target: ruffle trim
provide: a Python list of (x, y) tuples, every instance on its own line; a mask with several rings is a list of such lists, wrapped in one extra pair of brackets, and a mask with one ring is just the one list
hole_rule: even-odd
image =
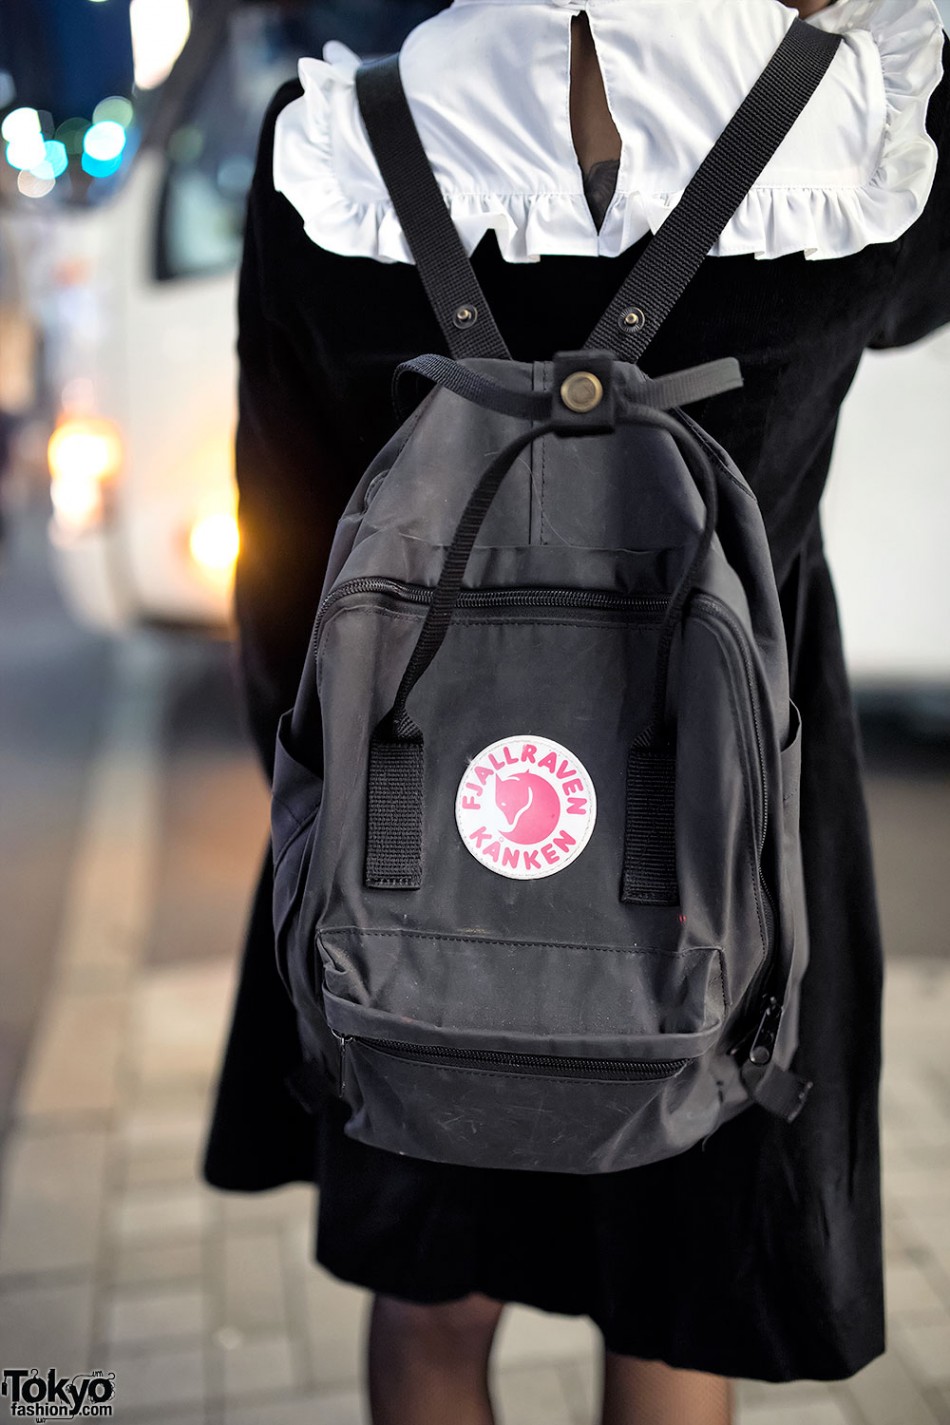
[[(753, 186), (712, 250), (714, 256), (749, 255), (766, 260), (798, 252), (813, 260), (847, 256), (875, 243), (893, 241), (909, 228), (924, 208), (933, 183), (938, 149), (926, 130), (927, 105), (942, 76), (943, 28), (933, 0), (841, 0), (808, 22), (845, 36), (845, 44), (866, 43), (869, 34), (880, 58), (884, 111), (878, 156), (868, 179), (854, 186)], [(301, 59), (298, 69), (305, 93), (279, 113), (275, 132), (274, 183), (302, 216), (308, 237), (329, 252), (412, 264), (412, 257), (364, 135), (355, 95), (355, 74), (360, 59), (341, 43), (326, 45), (323, 60)], [(471, 253), (488, 230), (494, 230), (503, 259), (514, 263), (534, 261), (545, 255), (615, 256), (661, 225), (683, 193), (617, 192), (598, 235), (582, 191), (502, 194), (447, 191), (442, 185), (451, 215), (467, 252)]]

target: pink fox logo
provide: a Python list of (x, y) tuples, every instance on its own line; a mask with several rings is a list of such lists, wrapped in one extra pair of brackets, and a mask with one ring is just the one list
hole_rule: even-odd
[(495, 801), (508, 823), (508, 829), (501, 831), (508, 841), (522, 844), (536, 844), (548, 839), (557, 827), (561, 816), (561, 804), (558, 792), (546, 779), (534, 773), (525, 771), (503, 779), (497, 775), (495, 781)]
[(455, 819), (463, 844), (484, 869), (516, 881), (527, 882), (553, 875), (571, 864), (583, 852), (593, 833), (596, 816), (596, 791), (589, 772), (570, 749), (539, 735), (510, 735), (491, 744), (470, 760), (456, 790)]

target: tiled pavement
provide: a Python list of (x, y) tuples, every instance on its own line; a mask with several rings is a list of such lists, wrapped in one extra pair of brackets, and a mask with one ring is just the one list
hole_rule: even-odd
[[(121, 685), (93, 776), (46, 1013), (37, 1032), (3, 1166), (0, 1237), (0, 1365), (116, 1372), (116, 1419), (147, 1425), (356, 1425), (367, 1420), (358, 1381), (366, 1295), (333, 1279), (311, 1263), (312, 1191), (293, 1188), (257, 1197), (216, 1195), (197, 1183), (195, 1165), (231, 992), (233, 967), (224, 963), (142, 967), (141, 950), (153, 908), (159, 754), (154, 722), (161, 655), (147, 644), (129, 644), (121, 661)], [(937, 962), (900, 961), (888, 971), (884, 1103), (890, 1344), (887, 1354), (850, 1382), (740, 1385), (740, 1425), (950, 1425), (950, 969)], [(589, 1323), (513, 1307), (506, 1313), (495, 1355), (496, 1398), (504, 1425), (589, 1425), (593, 1418), (596, 1337)]]

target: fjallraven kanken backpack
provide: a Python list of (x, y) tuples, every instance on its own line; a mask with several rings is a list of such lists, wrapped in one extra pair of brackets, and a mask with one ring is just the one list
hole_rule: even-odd
[(296, 704), (280, 722), (272, 805), (275, 931), (279, 969), (295, 1005), (305, 1056), (294, 1089), (338, 1094), (351, 1109), (345, 1132), (365, 1144), (434, 1161), (589, 1174), (622, 1169), (681, 1153), (754, 1102), (791, 1121), (810, 1088), (792, 1069), (807, 942), (797, 808), (801, 727), (789, 694), (786, 636), (758, 502), (727, 456), (679, 407), (742, 384), (732, 359), (649, 380), (637, 366), (641, 354), (829, 66), (838, 39), (797, 21), (625, 282), (584, 349), (531, 364), (511, 360), (454, 229), (412, 122), (394, 58), (362, 66), (356, 88), (371, 143), (453, 359), (423, 355), (400, 370), (432, 388), (366, 472), (339, 524)]

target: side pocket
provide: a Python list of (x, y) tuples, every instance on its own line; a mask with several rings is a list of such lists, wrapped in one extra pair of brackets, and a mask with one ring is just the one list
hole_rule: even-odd
[(805, 910), (800, 837), (800, 793), (802, 738), (802, 723), (798, 707), (791, 701), (789, 707), (789, 736), (785, 748), (780, 751), (782, 810), (781, 826), (782, 830), (781, 860), (784, 885), (783, 896), (791, 913), (796, 943), (805, 932)]
[(789, 702), (789, 736), (787, 744), (780, 754), (782, 785), (783, 832), (786, 839), (786, 855), (788, 851), (789, 840), (797, 844), (799, 825), (799, 798), (801, 773), (802, 723), (799, 710), (795, 702)]
[(306, 965), (315, 930), (306, 913), (306, 889), (314, 829), (322, 800), (323, 778), (296, 757), (290, 747), (291, 715), (289, 710), (282, 716), (278, 728), (271, 807), (271, 835), (274, 871), (273, 912), (277, 968), (285, 988), (292, 999), (294, 978), (291, 961)]
[(786, 1066), (790, 1063), (798, 1040), (798, 996), (795, 990), (804, 975), (809, 959), (808, 927), (800, 833), (800, 791), (803, 729), (799, 710), (794, 703), (790, 703), (789, 741), (780, 754), (782, 781), (782, 859), (783, 897), (788, 910), (793, 955), (789, 994), (775, 1057)]

